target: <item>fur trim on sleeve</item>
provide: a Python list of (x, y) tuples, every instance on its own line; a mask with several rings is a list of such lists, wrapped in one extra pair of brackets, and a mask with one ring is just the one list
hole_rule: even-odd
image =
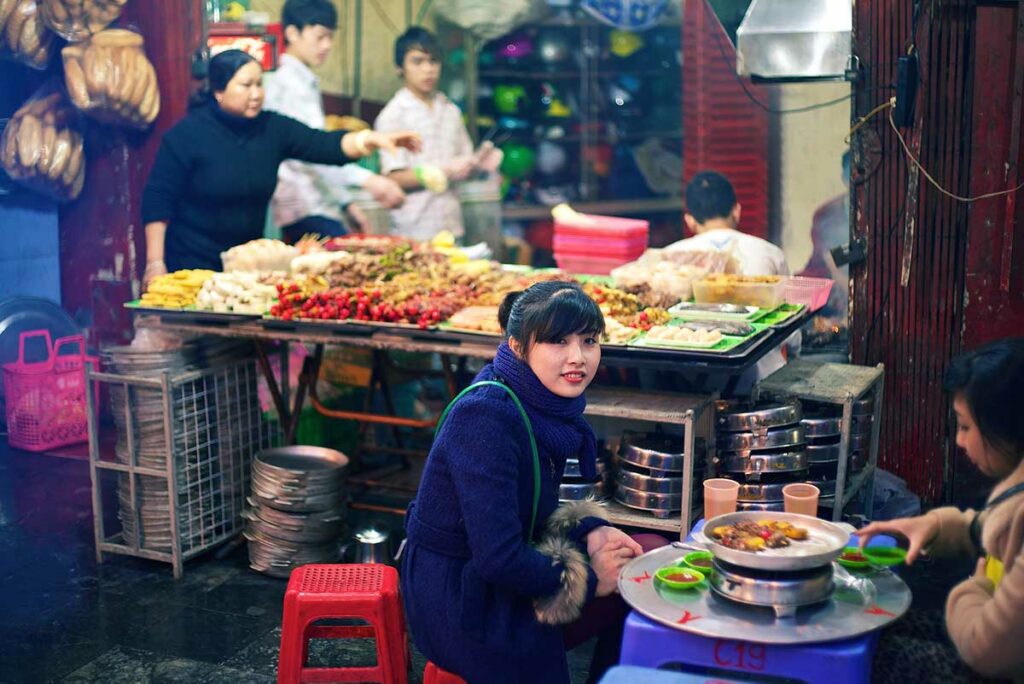
[(559, 537), (566, 538), (578, 524), (586, 518), (591, 517), (606, 519), (605, 512), (601, 506), (592, 500), (582, 500), (565, 503), (559, 506), (547, 520), (544, 533), (545, 538)]
[(583, 555), (573, 542), (563, 537), (548, 536), (536, 547), (537, 551), (550, 558), (553, 566), (562, 565), (560, 588), (550, 596), (536, 599), (534, 603), (536, 617), (540, 623), (551, 625), (562, 625), (570, 623), (578, 618), (586, 601), (588, 586), (588, 566)]

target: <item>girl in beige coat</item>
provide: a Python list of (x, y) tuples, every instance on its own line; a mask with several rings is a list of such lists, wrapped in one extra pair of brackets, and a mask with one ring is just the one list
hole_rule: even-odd
[(974, 574), (951, 590), (945, 609), (947, 630), (962, 659), (976, 672), (1024, 682), (1024, 460), (1024, 337), (994, 342), (954, 360), (947, 373), (945, 386), (952, 396), (957, 422), (956, 444), (983, 473), (999, 480), (982, 511), (961, 511), (952, 507), (935, 509), (922, 516), (874, 523), (859, 532), (863, 544), (875, 534), (895, 533), (909, 540), (907, 563), (911, 563), (920, 555), (970, 555), (979, 557)]

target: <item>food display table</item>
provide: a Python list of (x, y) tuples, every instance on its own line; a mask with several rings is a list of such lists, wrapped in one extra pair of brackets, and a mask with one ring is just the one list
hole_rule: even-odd
[[(467, 358), (492, 359), (500, 340), (498, 336), (435, 328), (421, 329), (415, 326), (344, 321), (330, 322), (295, 321), (198, 311), (169, 311), (156, 313), (136, 309), (137, 325), (188, 335), (209, 335), (252, 340), (280, 419), (286, 443), (294, 442), (298, 417), (307, 399), (324, 415), (363, 422), (429, 429), (435, 421), (369, 412), (331, 410), (320, 402), (315, 389), (325, 345), (335, 345), (374, 350), (374, 368), (370, 391), (377, 387), (388, 397), (384, 370), (390, 352), (438, 353), (447, 386), (452, 395), (465, 378), (458, 378)], [(683, 451), (687, 456), (684, 491), (690, 492), (696, 475), (693, 471), (695, 439), (711, 437), (714, 394), (684, 395), (612, 388), (594, 387), (588, 391), (588, 415), (684, 427)], [(802, 314), (723, 355), (694, 350), (644, 348), (621, 345), (602, 345), (602, 364), (606, 366), (737, 377), (784, 341), (804, 323), (806, 316)], [(661, 518), (611, 501), (607, 503), (610, 518), (614, 523), (682, 535), (691, 525), (692, 500), (687, 496), (680, 516)], [(275, 343), (280, 347), (284, 365), (289, 344), (298, 342), (310, 346), (313, 351), (304, 363), (298, 386), (291, 392), (287, 386), (287, 367), (283, 365), (280, 384), (272, 371), (269, 356)]]

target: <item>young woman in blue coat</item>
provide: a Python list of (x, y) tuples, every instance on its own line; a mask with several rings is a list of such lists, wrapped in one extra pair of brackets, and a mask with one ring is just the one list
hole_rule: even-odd
[(589, 600), (615, 593), (620, 569), (643, 548), (626, 534), (608, 525), (594, 502), (558, 503), (558, 490), (567, 457), (578, 458), (584, 475), (596, 480), (596, 438), (582, 415), (586, 404), (584, 392), (598, 370), (604, 318), (596, 304), (573, 282), (541, 282), (524, 291), (507, 295), (498, 314), (505, 336), (494, 360), (479, 373), (474, 382), (491, 381), (471, 388), (452, 403), (437, 432), (415, 500), (405, 519), (408, 538), (400, 576), (410, 633), (421, 652), (436, 665), (471, 682), (569, 682), (562, 627), (576, 620)]

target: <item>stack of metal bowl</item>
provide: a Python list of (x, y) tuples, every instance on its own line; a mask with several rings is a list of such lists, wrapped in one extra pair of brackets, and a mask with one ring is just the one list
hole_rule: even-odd
[[(835, 404), (805, 402), (805, 413), (801, 423), (804, 428), (808, 443), (806, 447), (810, 469), (810, 481), (820, 489), (820, 497), (827, 502), (835, 493), (838, 463), (842, 438), (842, 406)], [(873, 419), (873, 397), (867, 397), (853, 402), (852, 424), (849, 438), (847, 468), (848, 474), (856, 473), (865, 467), (869, 459)]]
[(252, 485), (245, 536), (248, 541), (250, 565), (253, 569), (272, 576), (287, 577), (293, 568), (310, 563), (337, 562), (339, 555), (338, 539), (344, 534), (346, 518), (346, 496), (345, 479), (349, 458), (336, 450), (310, 446), (292, 446), (265, 450), (258, 453), (253, 460)]
[(784, 510), (782, 488), (787, 484), (806, 480), (809, 474), (804, 430), (800, 422), (803, 415), (800, 402), (795, 399), (775, 399), (759, 402), (719, 402), (716, 419), (717, 469), (720, 476), (740, 481), (737, 510)]
[[(680, 511), (682, 506), (684, 451), (683, 437), (656, 433), (652, 434), (624, 431), (619, 452), (619, 463), (615, 478), (615, 499), (627, 507), (651, 512), (655, 517), (667, 518)], [(702, 443), (698, 443), (697, 452), (694, 456), (694, 481), (699, 482), (705, 467)]]
[(588, 499), (601, 501), (607, 499), (610, 494), (612, 486), (608, 456), (605, 450), (599, 449), (596, 467), (598, 477), (597, 481), (590, 481), (583, 477), (579, 461), (575, 458), (567, 459), (559, 490), (559, 501), (575, 501)]
[[(134, 450), (135, 465), (162, 471), (173, 470), (176, 478), (177, 501), (174, 507), (182, 547), (187, 548), (198, 542), (198, 536), (210, 520), (190, 520), (186, 502), (205, 501), (208, 505), (201, 510), (212, 510), (219, 502), (213, 501), (219, 482), (219, 473), (208, 473), (206, 478), (187, 478), (187, 470), (209, 460), (212, 447), (210, 415), (208, 410), (193, 405), (188, 421), (175, 423), (166, 419), (162, 389), (128, 385), (110, 384), (111, 411), (117, 431), (115, 459), (128, 465)], [(156, 551), (170, 551), (173, 543), (171, 528), (171, 507), (167, 477), (139, 475), (133, 492), (129, 475), (123, 474), (118, 477), (118, 514), (125, 543)], [(195, 345), (184, 344), (173, 349), (148, 351), (128, 346), (107, 347), (101, 353), (104, 368), (119, 375), (152, 378), (164, 372), (176, 374), (193, 368), (199, 359)], [(172, 430), (169, 455), (165, 428), (169, 423)]]

